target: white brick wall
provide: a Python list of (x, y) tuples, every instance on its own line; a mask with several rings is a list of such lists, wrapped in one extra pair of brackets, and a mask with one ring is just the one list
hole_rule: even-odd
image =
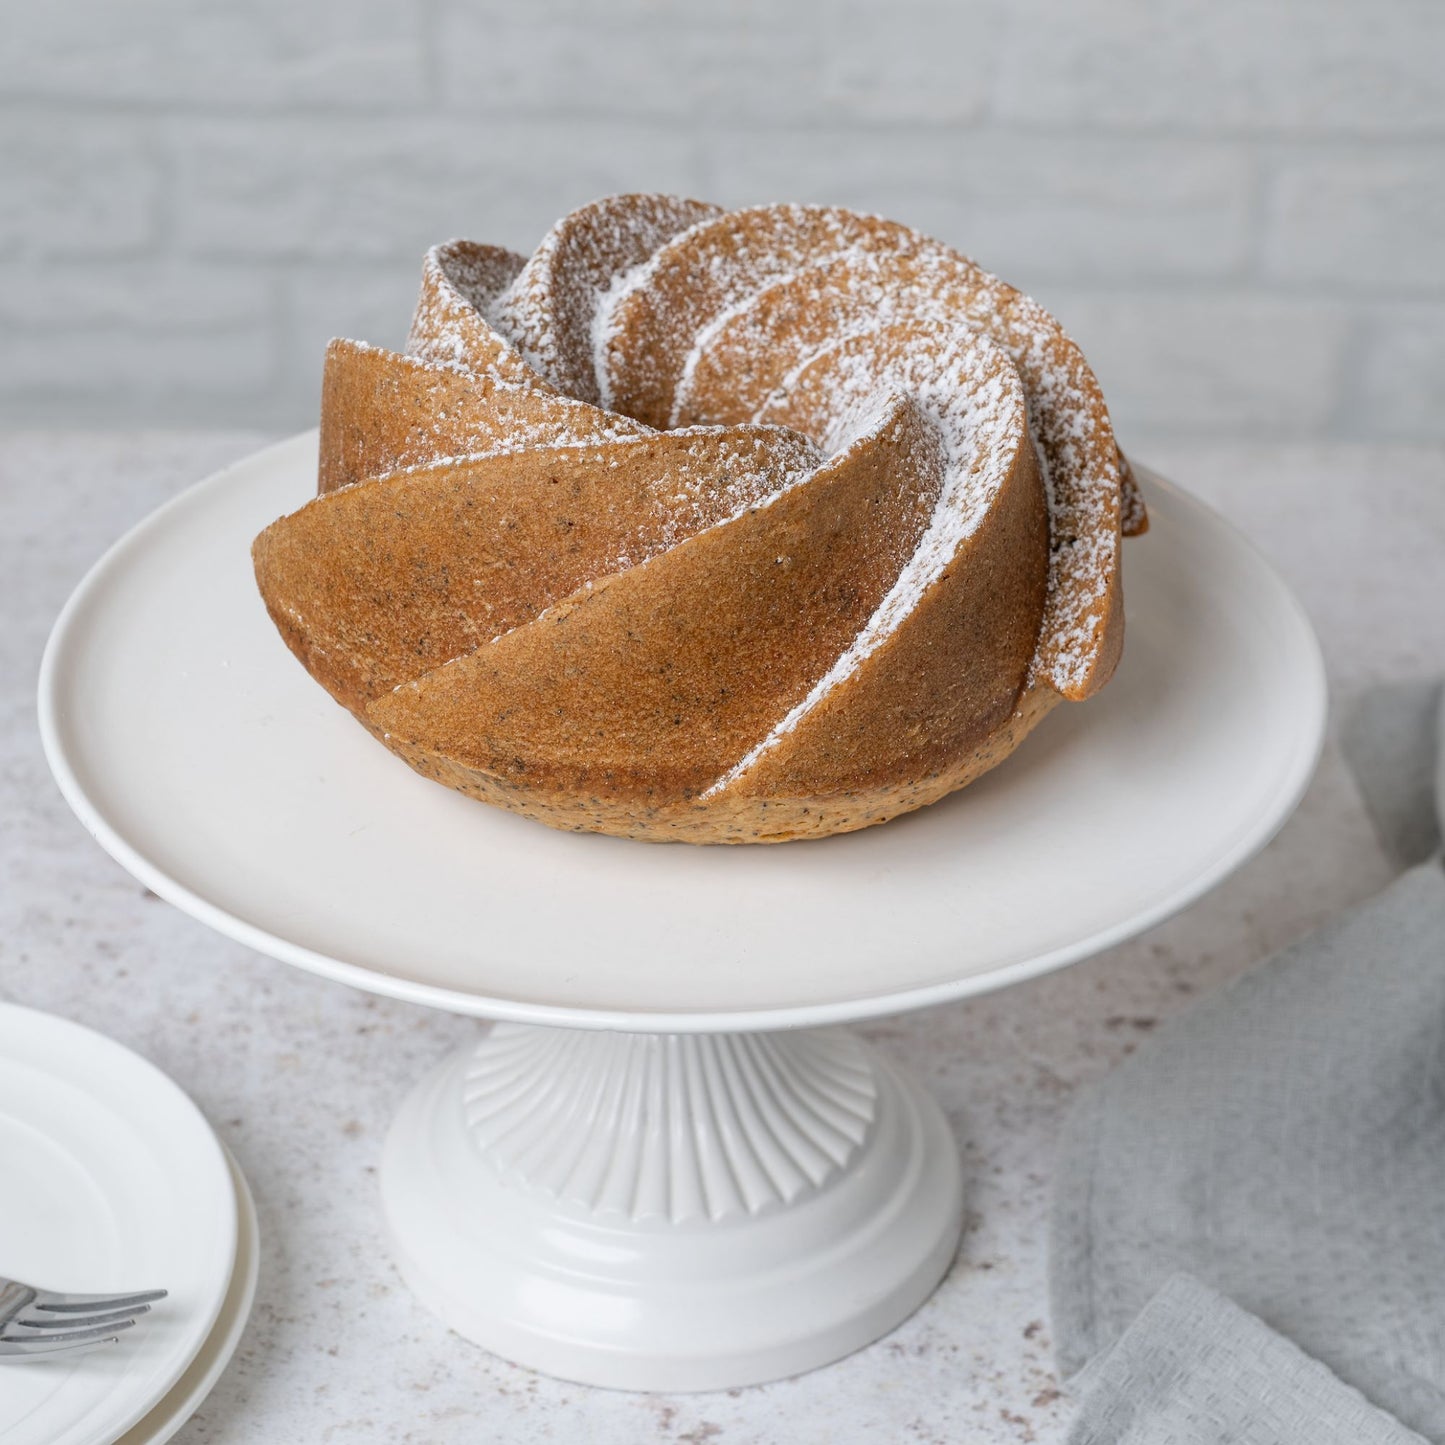
[(1055, 309), (1095, 361), (1125, 439), (1161, 434), (1445, 438), (1445, 0), (538, 0), (0, 0), (0, 421), (307, 423), (313, 416), (322, 346), (337, 332), (395, 344), (404, 333), (424, 246), (457, 233), (528, 249), (557, 213), (611, 189), (678, 189), (733, 204), (770, 199), (832, 200), (892, 214), (954, 242)]

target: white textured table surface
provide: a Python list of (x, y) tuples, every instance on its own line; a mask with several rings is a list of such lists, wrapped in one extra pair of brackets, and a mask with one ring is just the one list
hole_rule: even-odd
[[(264, 440), (241, 434), (0, 435), (0, 570), (6, 597), (0, 647), (0, 995), (99, 1027), (156, 1061), (198, 1100), (252, 1181), (264, 1233), (260, 1285), (252, 1321), (234, 1363), (180, 1442), (482, 1442), (539, 1440), (737, 1445), (865, 1441), (1052, 1441), (1061, 1439), (1071, 1408), (1052, 1371), (1045, 1287), (1045, 1220), (1054, 1135), (1072, 1089), (1124, 1054), (1168, 1013), (1249, 966), (1317, 920), (1380, 887), (1388, 871), (1332, 746), (1300, 811), (1265, 853), (1201, 904), (1137, 941), (1065, 972), (988, 998), (874, 1025), (864, 1031), (929, 1081), (954, 1122), (968, 1170), (968, 1224), (958, 1261), (934, 1298), (894, 1335), (839, 1365), (774, 1386), (707, 1396), (639, 1397), (583, 1389), (539, 1378), (459, 1341), (414, 1304), (385, 1259), (374, 1176), (385, 1125), (424, 1069), (477, 1031), (468, 1021), (354, 993), (243, 950), (149, 896), (80, 830), (49, 780), (36, 737), (32, 687), (45, 634), (71, 587), (110, 541), (167, 496)], [(1445, 670), (1445, 449), (1155, 447), (1146, 459), (1223, 510), (1260, 544), (1298, 589), (1320, 632), (1337, 694), (1376, 680)]]

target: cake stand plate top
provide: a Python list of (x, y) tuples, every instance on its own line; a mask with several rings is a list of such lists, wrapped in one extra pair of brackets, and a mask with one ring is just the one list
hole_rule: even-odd
[(305, 502), (314, 489), (316, 437), (308, 433), (257, 454), (181, 494), (121, 539), (83, 581), (59, 618), (42, 667), (39, 717), (47, 755), (68, 801), (103, 846), (152, 890), (231, 937), (273, 956), (366, 989), (455, 1011), (540, 1024), (654, 1031), (727, 1031), (826, 1024), (962, 998), (1068, 964), (1140, 932), (1202, 895), (1269, 839), (1298, 801), (1318, 756), (1325, 716), (1324, 668), (1307, 618), (1275, 572), (1229, 526), (1183, 491), (1145, 475), (1153, 529), (1125, 546), (1128, 639), (1119, 674), (1095, 700), (1057, 709), (1008, 762), (946, 801), (884, 826), (825, 840), (766, 847), (690, 847), (561, 833), (466, 798), (419, 777), (372, 739), (291, 657), (267, 617), (252, 578), (248, 544), (262, 526)]

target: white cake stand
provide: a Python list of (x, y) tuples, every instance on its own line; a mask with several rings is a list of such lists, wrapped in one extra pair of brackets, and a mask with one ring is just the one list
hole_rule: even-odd
[(259, 529), (312, 494), (316, 439), (303, 435), (195, 486), (131, 531), (88, 575), (58, 620), (42, 669), (39, 716), (49, 761), (70, 804), (103, 846), (152, 890), (231, 937), (286, 961), (370, 990), (499, 1022), (425, 1080), (404, 1105), (384, 1149), (381, 1191), (398, 1264), (416, 1293), (460, 1333), (509, 1358), (573, 1380), (633, 1389), (703, 1389), (753, 1383), (815, 1367), (870, 1342), (915, 1309), (947, 1269), (960, 1234), (958, 1151), (938, 1107), (885, 1057), (834, 1025), (962, 998), (1074, 962), (1153, 925), (1210, 889), (1271, 837), (1303, 793), (1321, 742), (1326, 699), (1319, 650), (1300, 607), (1258, 554), (1201, 504), (1154, 478), (1147, 487), (1154, 529), (1125, 549), (1130, 631), (1123, 668), (1099, 699), (1053, 714), (1013, 759), (955, 798), (887, 826), (835, 839), (768, 848), (693, 848), (557, 833), (421, 780), (376, 743), (302, 672), (269, 624), (252, 581), (247, 545)]

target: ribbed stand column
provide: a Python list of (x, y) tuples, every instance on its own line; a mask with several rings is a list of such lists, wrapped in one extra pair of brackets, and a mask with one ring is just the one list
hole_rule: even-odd
[(813, 1368), (859, 1348), (904, 1319), (932, 1290), (954, 1254), (962, 1216), (958, 1153), (938, 1106), (873, 1050), (843, 1030), (717, 1035), (623, 1034), (498, 1025), (481, 1042), (446, 1061), (408, 1098), (389, 1135), (382, 1166), (383, 1202), (399, 1268), (417, 1295), (458, 1332), (504, 1357), (568, 1379), (625, 1389), (699, 1390), (755, 1383)]

